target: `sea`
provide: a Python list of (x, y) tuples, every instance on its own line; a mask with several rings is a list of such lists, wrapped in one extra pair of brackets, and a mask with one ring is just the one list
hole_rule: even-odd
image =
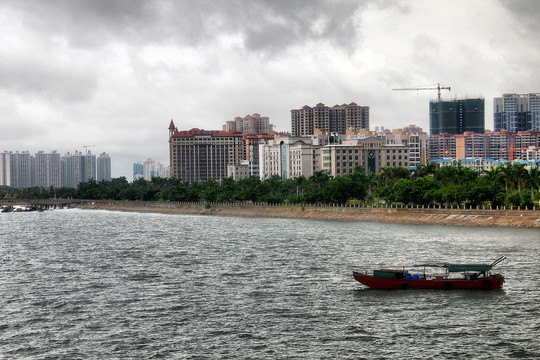
[[(7, 359), (540, 359), (540, 231), (531, 229), (466, 227), (266, 218), (254, 218), (118, 212), (95, 210), (66, 209), (40, 212), (0, 213), (0, 358)], [(401, 268), (428, 262), (490, 263), (500, 256), (508, 258), (494, 269), (505, 276), (506, 282), (502, 290), (370, 290), (353, 279), (352, 270), (371, 271), (378, 268)]]

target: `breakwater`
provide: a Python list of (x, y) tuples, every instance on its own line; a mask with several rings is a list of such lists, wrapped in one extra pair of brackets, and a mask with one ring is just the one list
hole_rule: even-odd
[(369, 207), (294, 205), (227, 204), (197, 203), (172, 203), (129, 201), (87, 201), (72, 204), (73, 207), (84, 209), (97, 209), (117, 211), (152, 212), (160, 213), (252, 217), (294, 218), (335, 220), (348, 221), (361, 221), (395, 223), (436, 224), (466, 226), (504, 227), (529, 228), (540, 228), (540, 210), (461, 209), (394, 207), (381, 208)]

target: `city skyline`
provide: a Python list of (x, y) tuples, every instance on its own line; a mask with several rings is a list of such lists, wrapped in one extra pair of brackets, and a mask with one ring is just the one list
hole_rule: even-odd
[(485, 127), (493, 130), (493, 99), (507, 93), (525, 94), (539, 92), (540, 50), (536, 45), (540, 27), (536, 20), (540, 12), (540, 3), (535, 1), (508, 2), (495, 0), (473, 1), (358, 2), (354, 1), (232, 1), (225, 3), (202, 1), (52, 1), (48, 2), (7, 0), (0, 4), (0, 39), (2, 43), (0, 69), (0, 112), (2, 119), (0, 150), (37, 152), (55, 149), (62, 153), (94, 144), (114, 158), (112, 176), (131, 178), (133, 162), (148, 158), (168, 162), (167, 126), (172, 118), (181, 130), (196, 128), (215, 130), (234, 117), (257, 113), (268, 117), (277, 131), (290, 131), (290, 110), (321, 102), (329, 105), (354, 102), (370, 107), (370, 127), (400, 128), (412, 123), (429, 130), (429, 100), (436, 98), (436, 91), (392, 91), (393, 88), (416, 87), (438, 83), (453, 89), (442, 94), (443, 99), (485, 97)]

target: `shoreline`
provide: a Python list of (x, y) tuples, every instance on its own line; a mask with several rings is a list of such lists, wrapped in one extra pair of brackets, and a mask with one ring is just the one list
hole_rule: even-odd
[(132, 201), (85, 201), (85, 202), (71, 204), (72, 208), (132, 212), (203, 215), (251, 217), (295, 218), (304, 219), (373, 222), (412, 224), (432, 224), (462, 226), (504, 227), (540, 229), (540, 210), (490, 210), (466, 209), (378, 208), (340, 207), (297, 205), (283, 205), (273, 206), (269, 205), (223, 204), (142, 202)]

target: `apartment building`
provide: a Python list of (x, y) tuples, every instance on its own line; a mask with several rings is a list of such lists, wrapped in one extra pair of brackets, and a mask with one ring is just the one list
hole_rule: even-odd
[(312, 107), (306, 105), (300, 109), (295, 109), (291, 110), (291, 128), (293, 137), (308, 137), (317, 133), (321, 132), (345, 134), (348, 130), (353, 131), (364, 129), (369, 130), (369, 106), (360, 106), (353, 102), (349, 104), (336, 105), (332, 107), (325, 106), (322, 102)]
[(228, 132), (234, 132), (238, 131), (243, 133), (256, 135), (258, 134), (265, 133), (269, 134), (274, 131), (274, 126), (270, 122), (269, 117), (262, 116), (258, 113), (254, 113), (254, 114), (243, 117), (237, 117), (231, 121), (227, 121), (223, 127), (223, 131)]
[(524, 94), (517, 94), (503, 94), (503, 96), (494, 98), (493, 104), (494, 130), (497, 131), (506, 130), (510, 132), (529, 131), (540, 131), (540, 94), (536, 93)]
[(61, 155), (55, 151), (47, 153), (40, 151), (35, 154), (35, 161), (34, 159), (35, 167), (35, 179), (33, 183), (34, 186), (46, 188), (53, 187), (62, 187), (61, 178)]
[(111, 181), (112, 177), (111, 176), (111, 159), (109, 155), (103, 152), (100, 155), (96, 160), (97, 165), (96, 180), (97, 181), (99, 182), (104, 181)]
[(40, 187), (42, 188), (57, 187), (67, 187), (76, 188), (81, 182), (85, 182), (91, 179), (100, 181), (102, 179), (111, 180), (111, 172), (110, 157), (103, 152), (100, 157), (98, 171), (102, 173), (103, 178), (97, 178), (96, 160), (96, 156), (89, 151), (86, 153), (76, 151), (72, 154), (68, 152), (62, 157), (56, 150), (49, 153), (40, 150), (33, 156), (27, 151), (19, 153), (18, 151), (14, 153), (6, 151), (0, 154), (0, 185), (10, 186), (16, 188)]
[[(34, 159), (28, 151), (19, 152), (14, 152), (5, 153), (5, 164), (9, 164), (9, 186), (16, 188), (27, 188), (33, 186), (34, 166)], [(4, 170), (4, 174), (6, 174), (7, 170)]]
[(11, 186), (11, 157), (9, 151), (4, 151), (6, 152), (0, 153), (0, 186)]
[(387, 130), (381, 129), (377, 132), (373, 133), (379, 136), (384, 137), (387, 145), (403, 145), (408, 148), (409, 164), (411, 168), (427, 164), (429, 158), (428, 154), (429, 142), (429, 135), (420, 128), (414, 125), (410, 125), (401, 129)]
[(96, 156), (89, 151), (85, 153), (76, 151), (72, 154), (68, 152), (62, 158), (62, 187), (76, 188), (81, 182), (86, 182), (92, 179), (96, 180)]
[(498, 159), (504, 161), (510, 161), (535, 156), (533, 150), (540, 148), (540, 132), (528, 131), (524, 131), (515, 133), (506, 131), (488, 131), (483, 134), (468, 132), (460, 135), (448, 134), (440, 134), (429, 137), (429, 150), (430, 160), (445, 158), (461, 159), (472, 158), (477, 158)]

